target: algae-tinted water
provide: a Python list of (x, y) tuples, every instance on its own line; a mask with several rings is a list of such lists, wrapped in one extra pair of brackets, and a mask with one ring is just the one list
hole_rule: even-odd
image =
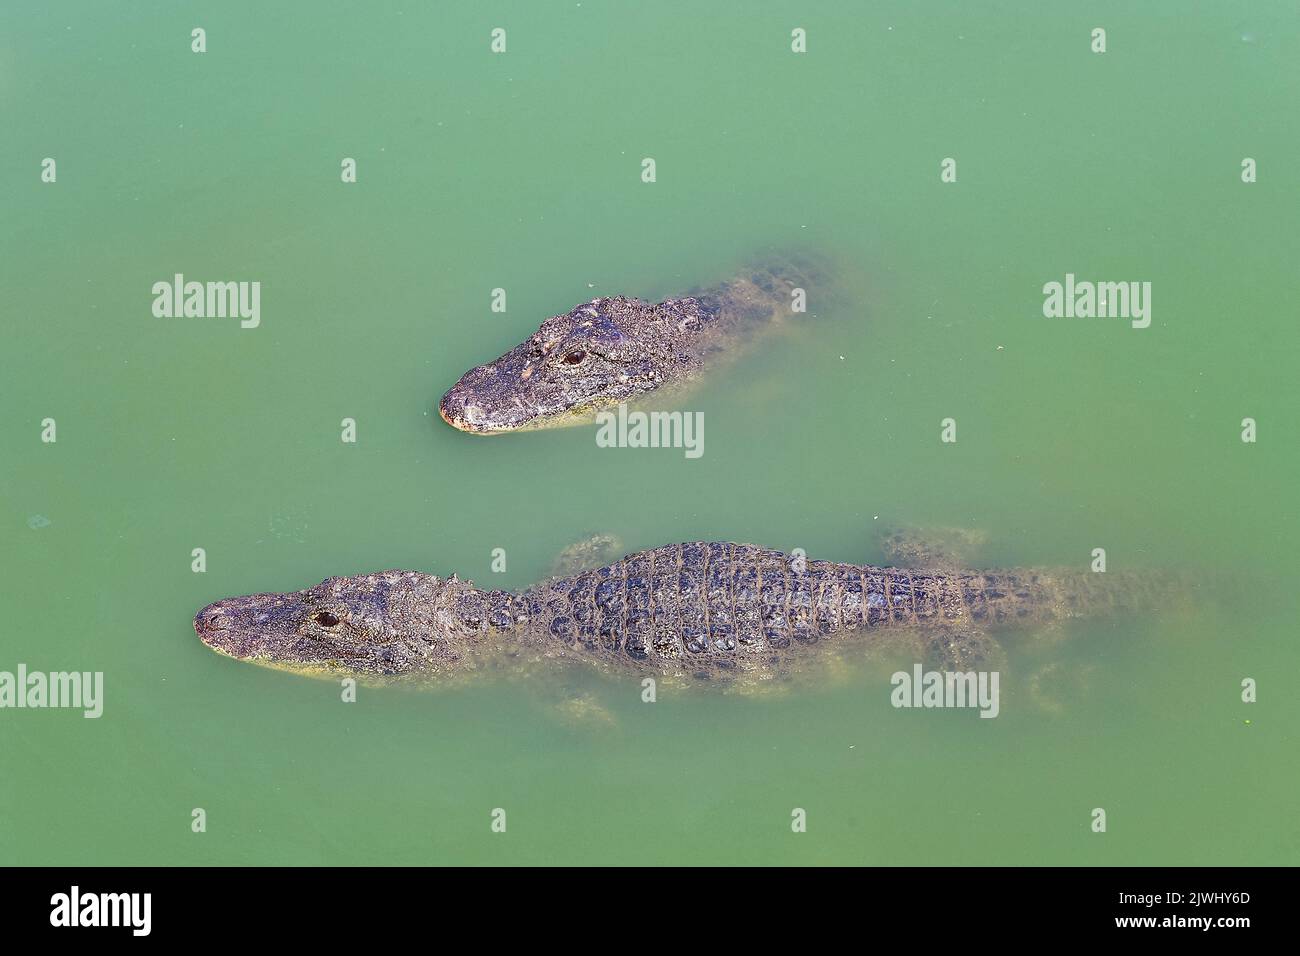
[[(193, 10), (169, 4), (7, 4), (0, 13), (0, 256), (4, 276), (0, 492), (0, 666), (104, 672), (104, 716), (92, 721), (71, 710), (0, 710), (0, 859), (20, 863), (769, 863), (1295, 863), (1297, 519), (1295, 272), (1300, 41), (1287, 4), (816, 4), (610, 4), (240, 4)], [(997, 720), (955, 710), (896, 710), (880, 673), (773, 701), (700, 694), (642, 703), (637, 683), (578, 682), (614, 716), (614, 726), (565, 722), (542, 689), (497, 684), (438, 694), (366, 690), (346, 705), (339, 688), (218, 658), (194, 638), (190, 615), (218, 596), (304, 587), (330, 575), (406, 566), (516, 588), (537, 579), (558, 550), (588, 531), (616, 531), (631, 549), (696, 538), (736, 539), (838, 560), (880, 561), (873, 534), (880, 523), (983, 528), (989, 563), (1085, 567), (1105, 547), (1110, 569), (1187, 568), (1206, 575), (1190, 610), (1071, 624), (1051, 648), (1013, 653), (1004, 687), (1051, 661), (1065, 677), (1059, 713), (1009, 697)], [(717, 279), (759, 248), (830, 249), (843, 265), (843, 300), (750, 353), (688, 400), (707, 420), (705, 454), (596, 447), (591, 428), (483, 439), (452, 432), (432, 412), (439, 394), (468, 367), (499, 354), (552, 314), (600, 293), (663, 295)], [(260, 324), (153, 316), (151, 286), (174, 276), (262, 282)], [(1150, 328), (1119, 319), (1045, 319), (1042, 286), (1065, 278), (1152, 282)], [(507, 833), (490, 832), (494, 807), (508, 811)], [(357, 160), (357, 183), (340, 182), (344, 157)], [(492, 289), (507, 289), (507, 312), (490, 311)], [(807, 29), (807, 53), (790, 52), (795, 27)], [(794, 807), (807, 811), (807, 833), (790, 832)], [(1092, 809), (1107, 810), (1107, 833), (1091, 832)], [(507, 29), (506, 53), (488, 49), (496, 26)], [(357, 443), (340, 441), (342, 419), (357, 421)], [(1242, 183), (1242, 159), (1258, 162), (1258, 182)], [(1244, 679), (1258, 681), (1258, 703), (1241, 702)], [(956, 420), (957, 443), (939, 441), (944, 418)], [(193, 28), (206, 29), (207, 53), (191, 52)], [(1242, 419), (1257, 420), (1258, 441), (1242, 442)], [(1107, 52), (1090, 50), (1096, 26), (1107, 29)]]

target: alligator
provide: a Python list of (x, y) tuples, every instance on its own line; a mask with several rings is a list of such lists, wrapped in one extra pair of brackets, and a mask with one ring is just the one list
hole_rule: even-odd
[(678, 394), (723, 360), (734, 358), (743, 346), (801, 312), (814, 286), (821, 301), (829, 298), (825, 269), (807, 258), (784, 257), (746, 268), (725, 283), (654, 303), (627, 296), (598, 297), (545, 321), (530, 337), (495, 360), (467, 371), (441, 399), (438, 413), (449, 424), (468, 433), (489, 434), (588, 423), (603, 408), (644, 398), (652, 391), (658, 401)]
[(816, 561), (750, 545), (715, 541), (676, 544), (633, 553), (599, 568), (556, 577), (519, 592), (479, 589), (468, 581), (401, 569), (330, 579), (305, 590), (230, 598), (208, 605), (195, 616), (194, 629), (207, 646), (235, 658), (319, 676), (337, 675), (447, 683), (498, 670), (583, 662), (605, 672), (730, 683), (785, 679), (812, 665), (820, 655), (860, 655), (877, 645), (899, 641), (945, 669), (966, 671), (997, 663), (1000, 648), (992, 633), (1001, 628), (1043, 628), (1072, 617), (1125, 606), (1151, 607), (1170, 595), (1153, 576), (1024, 570), (966, 571), (943, 564), (924, 570)]

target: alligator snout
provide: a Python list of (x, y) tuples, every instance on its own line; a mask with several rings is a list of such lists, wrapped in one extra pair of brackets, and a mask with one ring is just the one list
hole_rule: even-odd
[(196, 614), (193, 622), (196, 634), (208, 647), (231, 656), (244, 658), (262, 653), (276, 643), (279, 631), (292, 632), (294, 623), (294, 608), (277, 595), (255, 595), (250, 597), (225, 599), (206, 606)]
[(194, 627), (197, 634), (206, 643), (212, 644), (212, 638), (229, 627), (229, 618), (221, 607), (220, 602), (204, 607), (194, 618)]
[(236, 656), (239, 635), (237, 616), (226, 606), (226, 602), (220, 601), (209, 605), (198, 612), (194, 618), (194, 629), (201, 641), (210, 648), (222, 653)]
[(515, 394), (520, 384), (520, 378), (491, 365), (477, 367), (466, 373), (442, 398), (439, 405), (439, 412), (444, 421), (460, 430), (473, 433), (486, 433), (513, 429), (525, 424), (532, 416)]
[(445, 422), (460, 430), (471, 432), (480, 431), (485, 417), (483, 408), (474, 402), (458, 385), (443, 396), (439, 404), (439, 413)]

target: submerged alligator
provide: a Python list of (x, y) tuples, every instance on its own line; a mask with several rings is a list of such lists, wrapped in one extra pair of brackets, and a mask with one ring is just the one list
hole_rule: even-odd
[(809, 261), (792, 257), (750, 268), (719, 286), (654, 303), (624, 296), (600, 297), (579, 305), (567, 313), (548, 318), (533, 335), (497, 359), (467, 372), (442, 398), (438, 410), (445, 421), (463, 431), (485, 434), (579, 424), (591, 420), (600, 409), (656, 392), (677, 392), (696, 381), (704, 370), (737, 353), (741, 346), (794, 314), (798, 290), (803, 290), (803, 303), (814, 284), (823, 298), (822, 270)]
[(557, 577), (520, 592), (476, 589), (471, 582), (400, 570), (328, 579), (306, 590), (231, 598), (207, 606), (195, 617), (195, 631), (209, 647), (236, 658), (303, 672), (452, 682), (487, 671), (584, 661), (606, 672), (750, 682), (788, 677), (813, 666), (819, 657), (863, 655), (874, 646), (901, 640), (926, 658), (949, 669), (966, 670), (997, 662), (998, 647), (990, 632), (1003, 627), (1031, 627), (1124, 606), (1154, 606), (1170, 592), (1155, 578), (1078, 572), (919, 570), (807, 560), (745, 544), (697, 541), (637, 552), (600, 568)]

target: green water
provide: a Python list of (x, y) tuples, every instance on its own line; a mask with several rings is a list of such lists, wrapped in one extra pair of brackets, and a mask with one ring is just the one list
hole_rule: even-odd
[[(1297, 510), (1295, 271), (1300, 31), (1290, 3), (914, 4), (584, 3), (6, 3), (0, 11), (0, 261), (3, 273), (0, 445), (0, 669), (104, 671), (104, 716), (92, 721), (71, 710), (0, 710), (0, 861), (16, 863), (1297, 863), (1296, 648)], [(778, 700), (666, 693), (645, 705), (634, 682), (584, 682), (615, 724), (574, 726), (542, 693), (512, 683), (431, 694), (367, 689), (343, 704), (339, 687), (218, 658), (195, 639), (190, 616), (219, 596), (305, 587), (327, 576), (403, 566), (522, 588), (583, 532), (613, 530), (632, 549), (703, 537), (747, 541), (835, 560), (881, 561), (873, 533), (881, 523), (983, 528), (988, 564), (1083, 567), (1104, 546), (1110, 569), (1185, 568), (1206, 575), (1192, 609), (1071, 624), (1052, 649), (1012, 651), (1002, 715), (894, 709), (878, 672)], [(488, 439), (453, 432), (433, 412), (438, 396), (467, 368), (501, 353), (551, 315), (598, 294), (664, 295), (719, 278), (758, 248), (827, 249), (842, 263), (843, 301), (728, 367), (686, 403), (706, 416), (706, 453), (597, 448), (590, 427)], [(1151, 281), (1152, 323), (1043, 317), (1041, 287), (1069, 271), (1083, 279)], [(261, 281), (261, 322), (153, 317), (151, 285), (180, 272), (192, 279)], [(1028, 705), (1016, 682), (1047, 661), (1086, 678), (1057, 713)], [(807, 29), (808, 53), (790, 52), (792, 28)], [(1107, 53), (1089, 51), (1093, 27), (1107, 28)], [(488, 52), (495, 26), (507, 29), (507, 53)], [(1258, 160), (1258, 183), (1241, 182), (1242, 158)], [(342, 158), (357, 159), (358, 182), (340, 182)], [(190, 52), (192, 28), (207, 29), (207, 53)], [(495, 287), (508, 289), (508, 312), (489, 311)], [(507, 573), (490, 572), (491, 549), (506, 549)], [(492, 809), (508, 811), (507, 833), (490, 832)], [(1242, 679), (1258, 681), (1258, 703), (1241, 702)], [(358, 442), (340, 441), (341, 419), (356, 419)], [(939, 181), (943, 158), (957, 159), (957, 182)], [(657, 182), (640, 182), (642, 158), (657, 160)], [(1258, 420), (1258, 442), (1241, 442), (1244, 417)], [(791, 832), (792, 808), (807, 810), (807, 833)], [(1107, 833), (1090, 832), (1094, 807), (1108, 812)], [(41, 182), (43, 158), (57, 160), (57, 183)], [(946, 417), (957, 420), (957, 443), (939, 441)], [(191, 833), (192, 809), (206, 810), (207, 832)]]

